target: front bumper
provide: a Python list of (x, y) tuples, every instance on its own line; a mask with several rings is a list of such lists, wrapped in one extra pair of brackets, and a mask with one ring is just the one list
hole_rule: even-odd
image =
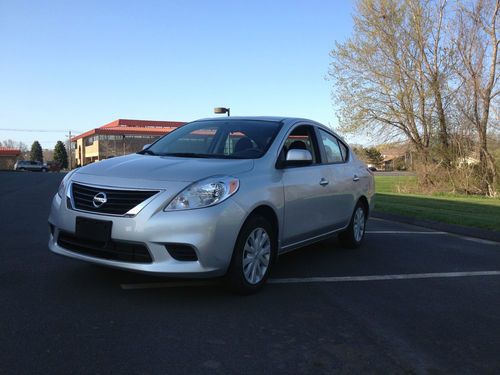
[[(49, 247), (54, 253), (110, 267), (141, 272), (180, 277), (212, 277), (224, 275), (229, 265), (238, 233), (245, 218), (245, 211), (230, 199), (212, 207), (184, 211), (164, 212), (162, 208), (165, 202), (159, 197), (153, 200), (134, 217), (119, 217), (95, 214), (86, 212), (76, 211), (67, 207), (67, 203), (56, 194), (53, 199), (49, 219), (49, 223), (54, 227), (49, 239)], [(113, 221), (111, 239), (118, 241), (131, 242), (144, 244), (148, 249), (152, 259), (152, 263), (138, 263), (113, 260), (85, 255), (60, 246), (57, 241), (60, 231), (75, 233), (76, 216), (94, 219)], [(166, 249), (167, 244), (180, 244), (192, 246), (198, 259), (194, 261), (175, 260)]]

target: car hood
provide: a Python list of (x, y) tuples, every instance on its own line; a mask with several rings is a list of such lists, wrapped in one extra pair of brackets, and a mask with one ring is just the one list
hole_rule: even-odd
[(184, 158), (182, 157), (165, 157), (136, 154), (124, 156), (93, 163), (83, 167), (78, 170), (77, 175), (85, 175), (102, 176), (107, 179), (118, 178), (164, 181), (193, 182), (214, 175), (236, 175), (251, 170), (254, 164), (253, 160), (215, 159)]

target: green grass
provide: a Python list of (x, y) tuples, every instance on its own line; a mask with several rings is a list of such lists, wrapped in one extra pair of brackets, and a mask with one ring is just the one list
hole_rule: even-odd
[(416, 178), (413, 176), (375, 176), (376, 188), (377, 193), (399, 193), (402, 188), (414, 186), (416, 183)]
[(443, 194), (428, 195), (399, 193), (407, 186), (416, 184), (415, 178), (410, 176), (375, 176), (377, 197), (375, 203), (377, 211), (397, 214), (429, 220), (493, 230), (500, 231), (500, 199), (474, 196)]

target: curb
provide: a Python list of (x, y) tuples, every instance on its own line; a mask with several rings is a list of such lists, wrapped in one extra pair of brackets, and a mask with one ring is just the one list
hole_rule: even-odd
[(395, 214), (377, 211), (373, 211), (371, 215), (372, 217), (382, 219), (400, 222), (413, 225), (430, 228), (435, 230), (447, 232), (459, 235), (473, 237), (498, 242), (500, 243), (500, 232), (478, 228), (469, 227), (453, 224), (439, 222), (411, 217)]

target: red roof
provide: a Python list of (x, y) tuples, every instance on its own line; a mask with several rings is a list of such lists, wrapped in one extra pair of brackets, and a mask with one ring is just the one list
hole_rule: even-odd
[(165, 121), (136, 120), (124, 119), (119, 119), (102, 126), (88, 131), (72, 138), (71, 141), (75, 141), (79, 139), (97, 134), (122, 135), (132, 134), (139, 135), (156, 135), (161, 136), (172, 131), (176, 128), (185, 124), (185, 122)]
[(0, 147), (0, 156), (12, 156), (16, 157), (20, 155), (21, 154), (21, 150), (16, 148)]

